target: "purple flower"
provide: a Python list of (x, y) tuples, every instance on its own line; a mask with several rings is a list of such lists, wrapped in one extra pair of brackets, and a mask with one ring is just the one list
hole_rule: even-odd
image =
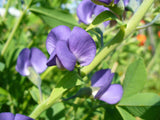
[(95, 43), (91, 37), (86, 31), (81, 28), (77, 27), (74, 27), (72, 31), (71, 31), (69, 27), (62, 25), (52, 29), (48, 35), (46, 43), (46, 47), (48, 52), (50, 55), (50, 57), (47, 64), (49, 66), (57, 65), (60, 68), (65, 68), (71, 71), (73, 70), (77, 60), (81, 66), (85, 66), (90, 64), (94, 58), (96, 53), (96, 48)]
[(37, 48), (31, 48), (31, 50), (27, 48), (24, 48), (20, 53), (17, 60), (16, 70), (22, 75), (24, 76), (28, 76), (30, 73), (28, 69), (28, 67), (30, 67), (34, 68), (34, 70), (38, 73), (42, 73), (47, 67), (46, 62), (47, 64), (47, 59), (45, 55)]
[(123, 0), (124, 4), (124, 6), (127, 6), (129, 2), (129, 0)]
[[(113, 0), (92, 0), (92, 1), (101, 5), (101, 4), (106, 5), (110, 5), (113, 1)], [(124, 6), (127, 6), (129, 2), (129, 0), (123, 0)], [(114, 3), (115, 4), (119, 4), (117, 3), (121, 0), (114, 0)]]
[(94, 97), (97, 99), (98, 99), (110, 104), (115, 104), (121, 100), (123, 93), (123, 89), (121, 85), (117, 84), (111, 84), (114, 74), (113, 72), (112, 74), (110, 69), (103, 69), (105, 70), (101, 70), (97, 72), (92, 76), (91, 81), (91, 85), (92, 87), (96, 87), (100, 88)]
[[(112, 2), (113, 2), (113, 0), (94, 0), (96, 1), (104, 3), (108, 5)], [(121, 0), (114, 0), (114, 5), (115, 4), (116, 4)]]
[[(79, 22), (81, 22), (85, 24), (90, 24), (96, 16), (100, 14), (102, 12), (106, 10), (110, 10), (108, 8), (98, 5), (94, 4), (91, 0), (83, 0), (79, 5), (77, 9), (77, 15), (79, 19)], [(107, 22), (104, 22), (105, 28), (109, 23), (109, 21), (105, 21)]]
[(0, 113), (0, 120), (35, 120), (31, 118), (21, 114), (18, 114), (14, 115), (13, 113), (7, 112), (2, 112), (4, 113)]

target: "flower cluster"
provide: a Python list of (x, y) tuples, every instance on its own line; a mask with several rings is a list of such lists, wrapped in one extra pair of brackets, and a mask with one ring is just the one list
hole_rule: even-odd
[(74, 68), (76, 64), (76, 60), (81, 66), (85, 66), (90, 64), (94, 58), (96, 53), (96, 47), (95, 43), (92, 38), (86, 31), (81, 28), (77, 27), (74, 27), (72, 31), (71, 31), (69, 27), (62, 25), (52, 29), (48, 35), (46, 43), (46, 47), (48, 52), (50, 55), (50, 57), (47, 63), (48, 66), (58, 65), (57, 66), (62, 69), (65, 68), (70, 71), (72, 71)]
[(114, 76), (114, 74), (113, 72), (112, 74), (110, 69), (105, 69), (103, 70), (98, 71), (92, 76), (91, 81), (91, 86), (93, 87), (97, 87), (100, 89), (97, 91), (93, 92), (93, 94), (95, 98), (103, 101), (110, 104), (115, 104), (121, 100), (123, 93), (123, 89), (121, 85), (119, 84), (111, 84), (112, 81)]
[(21, 114), (18, 114), (14, 115), (13, 113), (7, 112), (2, 112), (4, 113), (0, 113), (0, 120), (35, 120), (31, 118)]

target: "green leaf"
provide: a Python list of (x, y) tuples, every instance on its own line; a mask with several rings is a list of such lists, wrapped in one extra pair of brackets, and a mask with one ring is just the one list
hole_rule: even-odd
[(31, 7), (29, 10), (39, 16), (44, 20), (44, 22), (51, 26), (52, 28), (57, 26), (60, 25), (65, 25), (71, 27), (71, 28), (75, 26), (78, 26), (78, 24), (74, 17), (70, 14), (66, 12), (57, 10), (58, 9), (50, 9), (39, 7)]
[(124, 109), (120, 107), (117, 107), (117, 108), (121, 115), (123, 119), (124, 120), (136, 120), (133, 116)]
[[(40, 98), (39, 89), (36, 87), (34, 86), (29, 90), (32, 97), (35, 102), (40, 103)], [(46, 94), (42, 94), (43, 98), (44, 101), (47, 97), (47, 95)]]
[(127, 8), (133, 12), (135, 12), (140, 5), (141, 3), (141, 1), (134, 0), (130, 0), (128, 6), (127, 4)]
[(65, 120), (65, 107), (63, 103), (61, 102), (55, 104), (54, 105), (43, 113), (40, 117), (46, 120)]
[(119, 112), (118, 111), (115, 107), (111, 108), (112, 107), (108, 107), (104, 110), (107, 110), (105, 111), (104, 120), (123, 120)]
[(2, 72), (4, 70), (5, 66), (5, 64), (1, 62), (0, 63), (0, 71)]
[(7, 101), (8, 97), (8, 92), (4, 89), (0, 87), (0, 105), (3, 101)]
[(109, 6), (109, 9), (113, 11), (117, 14), (121, 16), (123, 13), (125, 9), (124, 3), (123, 0), (121, 0), (118, 2), (119, 3), (113, 6)]
[(83, 82), (79, 75), (74, 71), (70, 71), (72, 72), (67, 72), (62, 79), (61, 79), (53, 90), (49, 98), (49, 102), (53, 101), (51, 102), (53, 102), (60, 98), (64, 92), (73, 87), (83, 84)]
[(115, 20), (117, 18), (112, 12), (108, 11), (105, 11), (101, 13), (97, 16), (96, 17), (91, 24), (87, 27), (86, 31), (87, 31), (97, 26), (101, 23), (102, 23), (106, 21)]
[(125, 34), (125, 29), (122, 25), (119, 31), (114, 38), (110, 40), (107, 44), (107, 46), (110, 46), (116, 43), (118, 43), (122, 42)]
[(123, 88), (124, 92), (122, 100), (123, 99), (124, 99), (129, 96), (133, 95), (139, 92), (143, 89), (145, 82), (147, 78), (147, 76), (144, 63), (142, 59), (141, 58), (137, 60), (131, 64), (129, 66), (127, 70), (123, 84)]
[(126, 110), (133, 115), (136, 116), (143, 118), (146, 120), (159, 120), (160, 118), (160, 113), (159, 115), (160, 107), (160, 96), (156, 95), (158, 94), (152, 93), (139, 93), (137, 94), (127, 98), (125, 100), (119, 101), (121, 102), (117, 105), (120, 107), (121, 107)]

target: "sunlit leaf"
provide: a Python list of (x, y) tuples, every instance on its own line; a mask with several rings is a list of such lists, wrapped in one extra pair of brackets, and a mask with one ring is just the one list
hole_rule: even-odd
[(141, 58), (137, 60), (131, 64), (129, 66), (127, 70), (123, 84), (124, 93), (123, 95), (123, 99), (124, 99), (129, 96), (131, 96), (139, 92), (143, 89), (145, 82), (147, 78), (147, 76), (144, 63), (142, 59)]
[(65, 25), (71, 27), (71, 28), (75, 26), (78, 26), (78, 23), (72, 15), (64, 11), (62, 11), (55, 9), (51, 9), (39, 7), (34, 7), (36, 6), (32, 7), (31, 6), (30, 11), (41, 17), (45, 23), (51, 26), (52, 28), (57, 26), (60, 25)]

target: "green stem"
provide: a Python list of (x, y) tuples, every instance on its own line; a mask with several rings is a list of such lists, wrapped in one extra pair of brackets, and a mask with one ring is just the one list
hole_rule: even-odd
[(144, 16), (145, 14), (148, 10), (154, 1), (155, 0), (144, 0), (143, 2), (136, 12), (133, 16), (129, 21), (127, 24), (127, 27), (125, 31), (126, 31), (125, 36), (126, 37), (131, 34), (135, 29), (136, 31), (136, 28), (138, 25), (140, 21)]
[(48, 67), (46, 71), (41, 75), (41, 79), (43, 80), (50, 72), (56, 68), (56, 66), (51, 66), (53, 67)]
[(11, 0), (8, 0), (6, 7), (4, 17), (3, 15), (3, 20), (5, 20), (8, 12), (9, 7), (11, 3)]
[[(13, 114), (14, 112), (14, 107), (12, 98), (10, 92), (8, 95), (8, 99), (10, 103), (10, 110)], [(7, 84), (7, 91), (9, 91), (9, 84)]]
[(32, 2), (32, 0), (31, 0), (27, 7), (21, 14), (13, 29), (12, 30), (11, 34), (10, 35), (7, 40), (7, 41), (4, 46), (1, 53), (2, 58), (3, 56), (6, 51), (8, 47), (11, 42), (11, 40), (12, 40), (15, 33), (19, 26), (21, 22), (23, 17), (27, 11), (30, 6)]
[(40, 101), (41, 104), (43, 100), (42, 90), (41, 87), (41, 83), (38, 87), (39, 91)]
[[(126, 37), (132, 33), (130, 32), (133, 32), (136, 28), (139, 22), (145, 14), (153, 2), (155, 0), (144, 0), (142, 4), (137, 11), (133, 16), (127, 25), (127, 27), (125, 31), (126, 31), (125, 33), (125, 37)], [(106, 56), (116, 48), (119, 44), (115, 44), (113, 45), (109, 46), (111, 47), (106, 46), (102, 49), (100, 53), (98, 54), (90, 65), (85, 67), (82, 69), (82, 73), (86, 74), (86, 75), (90, 73)], [(49, 98), (37, 106), (33, 112), (31, 113), (30, 117), (34, 118), (35, 119), (44, 111), (48, 108), (52, 106), (59, 98), (60, 97), (62, 96), (60, 94), (58, 97), (52, 98), (49, 97)], [(53, 90), (51, 94), (54, 94), (54, 92)], [(52, 96), (54, 95), (49, 95)]]

